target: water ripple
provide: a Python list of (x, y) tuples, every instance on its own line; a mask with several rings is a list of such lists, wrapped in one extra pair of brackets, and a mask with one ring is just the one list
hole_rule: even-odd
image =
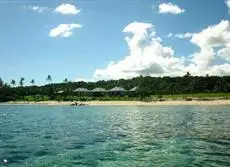
[(160, 167), (164, 166), (171, 167), (183, 166), (184, 167), (225, 167), (230, 166), (230, 110), (228, 106), (188, 106), (134, 107), (88, 107), (36, 106), (0, 106), (0, 115), (6, 114), (6, 117), (0, 117), (0, 158), (0, 166), (3, 165), (3, 159), (8, 159), (8, 167), (40, 166), (44, 167), (49, 166), (61, 167), (66, 166), (98, 166), (103, 167), (114, 166), (133, 166), (150, 167), (148, 166)]

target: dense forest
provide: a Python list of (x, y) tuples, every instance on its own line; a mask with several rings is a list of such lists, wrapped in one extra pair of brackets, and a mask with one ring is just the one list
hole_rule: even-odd
[[(52, 83), (52, 79), (50, 75), (48, 75), (47, 80), (48, 84), (41, 86), (36, 86), (34, 78), (30, 81), (31, 85), (29, 86), (24, 86), (25, 79), (21, 78), (16, 87), (16, 81), (12, 80), (10, 84), (5, 83), (0, 77), (0, 102), (20, 100), (36, 101), (51, 100), (65, 101), (84, 100), (111, 100), (115, 99), (117, 100), (120, 98), (129, 100), (132, 99), (141, 99), (153, 96), (172, 95), (185, 94), (208, 93), (210, 94), (215, 93), (230, 93), (230, 76), (225, 76), (221, 77), (217, 76), (191, 76), (188, 72), (185, 76), (181, 77), (152, 77), (148, 76), (144, 77), (142, 76), (130, 79), (110, 80), (106, 81), (88, 82), (70, 82), (66, 79), (61, 83)], [(98, 87), (103, 88), (107, 90), (116, 87), (124, 87), (127, 91), (137, 86), (137, 90), (134, 92), (126, 92), (121, 94), (99, 93), (82, 93), (72, 92), (77, 88), (86, 88), (90, 90)]]

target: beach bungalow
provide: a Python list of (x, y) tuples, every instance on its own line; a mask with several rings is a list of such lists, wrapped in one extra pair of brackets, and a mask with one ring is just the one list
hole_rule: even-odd
[(100, 87), (96, 88), (90, 91), (91, 92), (98, 93), (107, 92), (107, 90), (103, 88), (98, 88)]
[(74, 92), (88, 92), (90, 91), (86, 88), (78, 88), (74, 90), (72, 91)]
[(126, 92), (127, 90), (121, 87), (115, 87), (109, 90), (107, 91), (112, 92)]
[(90, 91), (91, 92), (93, 96), (97, 97), (104, 96), (107, 91), (106, 89), (102, 88), (98, 88), (100, 87), (96, 88)]
[(133, 88), (128, 91), (132, 92), (136, 92), (138, 87), (133, 87)]
[(64, 90), (61, 90), (57, 92), (57, 94), (61, 94), (64, 93)]
[(133, 88), (129, 90), (128, 95), (131, 97), (136, 97), (137, 95), (137, 91), (138, 87), (136, 86), (137, 87), (133, 87)]
[(111, 94), (109, 95), (124, 95), (125, 93), (126, 91), (127, 93), (127, 90), (121, 87), (115, 87), (107, 91)]
[(72, 91), (77, 95), (81, 97), (83, 96), (87, 96), (90, 91), (86, 88), (78, 88)]

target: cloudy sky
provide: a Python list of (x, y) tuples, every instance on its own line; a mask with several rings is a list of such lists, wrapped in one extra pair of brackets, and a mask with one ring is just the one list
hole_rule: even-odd
[(71, 0), (65, 1), (49, 0), (51, 1), (39, 0), (34, 1), (16, 0), (0, 0), (0, 19), (1, 23), (0, 34), (0, 77), (9, 83), (11, 79), (19, 80), (23, 76), (28, 83), (32, 78), (39, 84), (45, 83), (46, 75), (51, 75), (54, 82), (61, 82), (65, 77), (72, 81), (83, 80), (94, 81), (102, 79), (108, 79), (129, 78), (142, 75), (159, 76), (183, 76), (187, 71), (194, 75), (230, 75), (230, 0), (213, 0), (209, 1), (205, 0), (132, 0), (119, 0), (77, 1)]

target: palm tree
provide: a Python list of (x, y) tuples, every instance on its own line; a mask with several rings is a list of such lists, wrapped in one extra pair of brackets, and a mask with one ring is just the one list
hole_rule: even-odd
[(16, 85), (16, 81), (14, 80), (15, 79), (11, 80), (11, 85), (14, 87)]
[(46, 80), (49, 82), (53, 81), (52, 80), (52, 79), (51, 75), (48, 75)]
[(30, 82), (32, 86), (35, 84), (35, 80), (33, 78)]
[(66, 78), (62, 81), (65, 83), (69, 82), (68, 81), (68, 79)]
[(188, 72), (183, 76), (186, 77), (190, 77), (191, 76), (190, 72)]
[(20, 84), (21, 88), (24, 84), (25, 78), (23, 77), (22, 76), (19, 82), (19, 86)]

